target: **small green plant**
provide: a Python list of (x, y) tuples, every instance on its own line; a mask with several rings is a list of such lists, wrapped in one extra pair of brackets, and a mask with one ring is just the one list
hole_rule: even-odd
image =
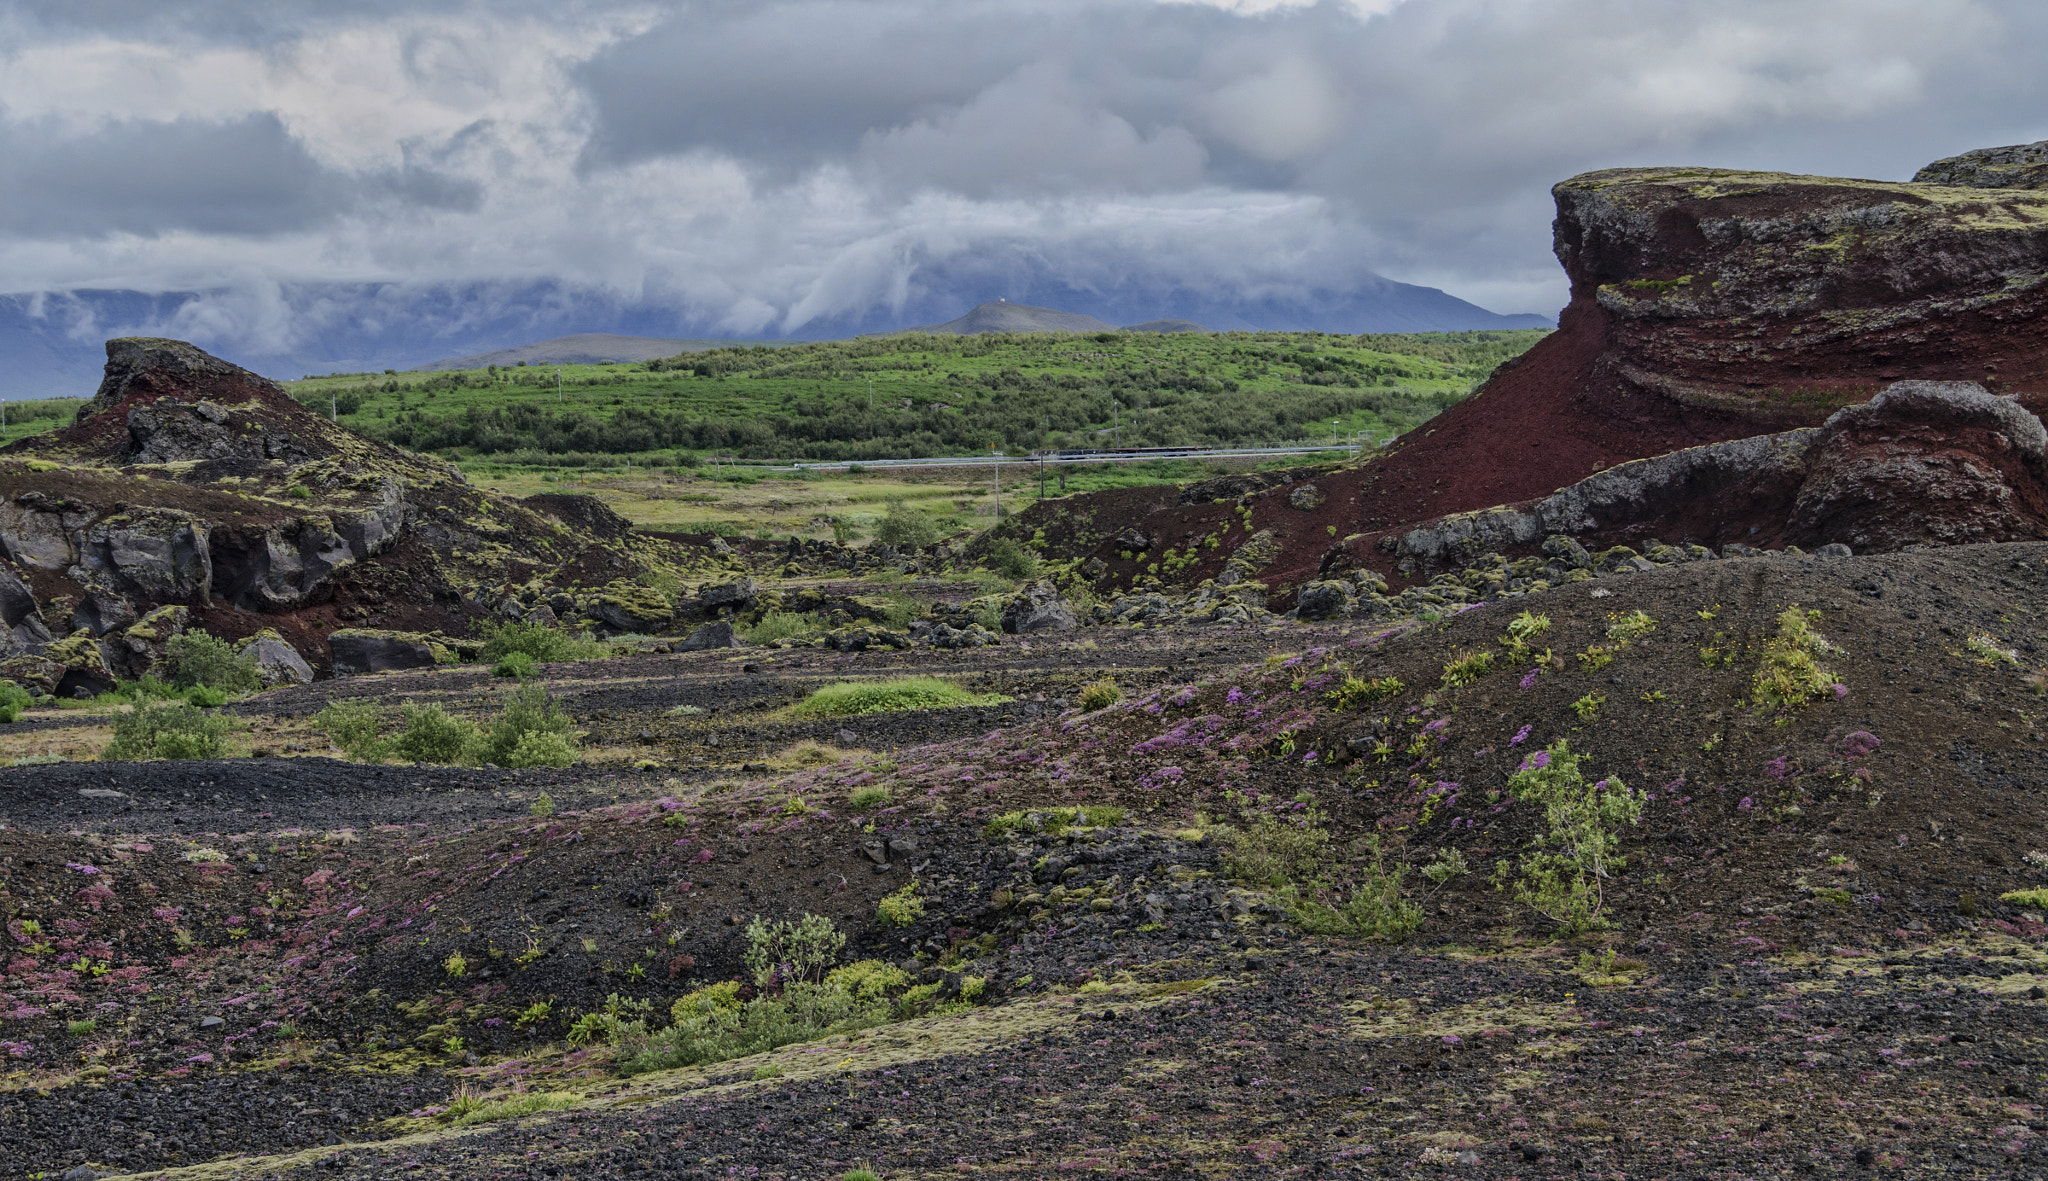
[(11, 681), (0, 681), (0, 724), (12, 723), (32, 705), (33, 699), (21, 686)]
[(1499, 639), (1510, 661), (1517, 664), (1524, 663), (1530, 655), (1532, 642), (1550, 630), (1552, 622), (1549, 616), (1535, 614), (1525, 609), (1508, 623), (1506, 633)]
[(1433, 884), (1440, 887), (1452, 880), (1469, 872), (1469, 866), (1461, 849), (1446, 846), (1438, 849), (1434, 859), (1421, 870), (1422, 876)]
[[(784, 640), (797, 640), (809, 638), (826, 630), (825, 620), (816, 613), (797, 613), (771, 609), (763, 614), (755, 623), (745, 629), (744, 636), (748, 643), (760, 646), (772, 645)], [(693, 712), (702, 712), (694, 707), (687, 707)]]
[(381, 737), (382, 718), (375, 704), (365, 699), (341, 701), (330, 699), (325, 707), (313, 718), (313, 722), (346, 757), (356, 761), (380, 762), (391, 754), (390, 743)]
[(1447, 688), (1457, 688), (1471, 683), (1494, 670), (1495, 653), (1488, 651), (1481, 651), (1457, 656), (1443, 666), (1442, 685)]
[(2000, 895), (2000, 901), (2015, 906), (2048, 911), (2048, 889), (2038, 888), (2030, 888), (2006, 892)]
[(2018, 653), (2014, 650), (2002, 648), (1990, 635), (1980, 633), (1970, 635), (1965, 642), (1965, 649), (1983, 666), (2008, 665), (2018, 668), (2021, 664)]
[(205, 712), (189, 703), (181, 703), (139, 707), (116, 717), (113, 722), (113, 740), (100, 757), (113, 761), (159, 759), (218, 759), (226, 756), (226, 738), (237, 729), (231, 718)]
[(1591, 721), (1597, 717), (1606, 699), (1605, 695), (1588, 693), (1570, 704), (1572, 709), (1582, 721)]
[(83, 1036), (96, 1032), (98, 1027), (96, 1019), (89, 1018), (67, 1022), (66, 1030), (69, 1035), (76, 1037)]
[(451, 1055), (463, 1053), (466, 1048), (465, 1040), (459, 1036), (451, 1035), (444, 1038), (442, 1042), (442, 1048), (444, 1053)]
[(523, 1116), (543, 1111), (572, 1108), (582, 1101), (581, 1096), (568, 1092), (529, 1091), (508, 1096), (504, 1099), (465, 1105), (465, 1110), (457, 1114), (453, 1105), (443, 1116), (453, 1116), (453, 1126), (467, 1126)]
[(871, 784), (855, 789), (849, 797), (849, 806), (856, 810), (863, 811), (885, 806), (892, 802), (893, 794), (888, 786)]
[(1515, 799), (1539, 803), (1545, 811), (1545, 828), (1522, 858), (1515, 896), (1568, 934), (1604, 927), (1604, 884), (1612, 871), (1625, 863), (1617, 854), (1620, 826), (1639, 823), (1645, 800), (1614, 776), (1587, 785), (1580, 770), (1581, 756), (1574, 755), (1564, 739), (1527, 757), (1509, 780), (1509, 792)]
[(602, 643), (540, 624), (513, 621), (497, 624), (485, 624), (481, 629), (483, 642), (480, 654), (482, 661), (494, 663), (515, 652), (522, 653), (535, 663), (547, 663), (599, 659), (611, 654)]
[(864, 1168), (856, 1168), (843, 1173), (838, 1181), (882, 1181), (881, 1176), (870, 1169)]
[(1634, 983), (1637, 974), (1645, 970), (1647, 966), (1641, 962), (1618, 957), (1615, 949), (1607, 948), (1598, 953), (1581, 952), (1577, 960), (1575, 972), (1584, 984), (1594, 987), (1626, 986)]
[(535, 664), (533, 658), (525, 652), (513, 651), (499, 658), (492, 670), (494, 675), (501, 678), (524, 679), (532, 674)]
[(193, 630), (171, 637), (165, 644), (165, 662), (173, 685), (182, 690), (199, 686), (231, 693), (253, 692), (261, 687), (261, 679), (253, 654), (238, 654), (232, 646), (203, 631)]
[(995, 694), (974, 694), (950, 682), (927, 676), (907, 676), (884, 681), (840, 682), (818, 688), (803, 702), (788, 711), (795, 717), (857, 716), (887, 712), (997, 704), (1011, 699)]
[(1079, 708), (1085, 712), (1095, 712), (1116, 704), (1124, 698), (1120, 688), (1113, 679), (1105, 678), (1086, 684), (1081, 688), (1078, 699)]
[(401, 708), (403, 728), (391, 745), (391, 752), (403, 760), (424, 764), (452, 764), (462, 762), (476, 744), (479, 732), (474, 723), (448, 714), (438, 702), (421, 705), (406, 702)]
[(540, 684), (524, 683), (508, 692), (501, 710), (482, 731), (476, 745), (477, 761), (507, 768), (567, 767), (579, 757), (571, 734), (572, 722), (554, 697)]
[(1577, 658), (1584, 672), (1596, 672), (1607, 667), (1614, 659), (1613, 651), (1598, 645), (1589, 647), (1587, 651), (1579, 654)]
[(552, 1001), (537, 1001), (530, 1005), (515, 1018), (515, 1028), (526, 1029), (546, 1021), (552, 1013)]
[(879, 921), (886, 927), (907, 927), (922, 918), (925, 912), (925, 904), (916, 894), (915, 884), (904, 887), (882, 898), (877, 906), (876, 914)]
[(544, 789), (532, 802), (529, 806), (529, 814), (538, 817), (550, 817), (556, 812), (556, 803)]
[(1405, 687), (1401, 681), (1391, 675), (1367, 680), (1348, 673), (1343, 680), (1324, 694), (1326, 701), (1335, 709), (1345, 711), (1357, 710), (1398, 695)]
[(1125, 809), (1111, 805), (1087, 805), (1057, 808), (1034, 812), (1016, 811), (1001, 814), (988, 820), (982, 829), (988, 839), (994, 840), (1009, 832), (1026, 829), (1051, 835), (1059, 835), (1071, 827), (1084, 826), (1100, 827), (1121, 824), (1127, 817)]
[(1036, 577), (1039, 571), (1039, 559), (1037, 554), (1010, 538), (999, 538), (990, 544), (986, 552), (986, 563), (989, 568), (1008, 578), (1020, 580)]
[(1752, 696), (1756, 704), (1770, 706), (1782, 713), (1808, 701), (1831, 695), (1835, 677), (1818, 663), (1817, 657), (1837, 651), (1834, 646), (1810, 627), (1821, 616), (1819, 611), (1802, 611), (1795, 603), (1779, 614), (1777, 634), (1765, 643), (1761, 663), (1752, 680)]
[(765, 1065), (755, 1068), (750, 1077), (752, 1081), (762, 1081), (783, 1076), (784, 1072), (779, 1066)]
[(1423, 923), (1423, 910), (1405, 899), (1404, 884), (1409, 867), (1399, 863), (1389, 866), (1377, 833), (1354, 846), (1362, 855), (1357, 878), (1348, 898), (1338, 901), (1330, 890), (1318, 891), (1331, 897), (1330, 902), (1303, 896), (1300, 888), (1291, 882), (1277, 892), (1297, 922), (1310, 933), (1339, 935), (1395, 943), (1412, 934)]
[(1619, 648), (1625, 648), (1654, 632), (1658, 626), (1655, 620), (1640, 608), (1621, 615), (1611, 615), (1607, 635)]
[(457, 951), (450, 954), (443, 962), (444, 971), (452, 978), (460, 978), (465, 974), (468, 968), (468, 961), (461, 951)]
[(1853, 898), (1847, 890), (1839, 887), (1819, 887), (1812, 890), (1812, 895), (1817, 899), (1847, 909), (1853, 905)]
[(1726, 633), (1716, 631), (1709, 643), (1700, 647), (1699, 654), (1702, 665), (1708, 668), (1725, 668), (1734, 662), (1734, 645), (1726, 638)]
[(925, 512), (897, 498), (888, 502), (886, 513), (877, 523), (875, 532), (877, 540), (884, 544), (904, 549), (922, 549), (936, 544), (944, 537), (939, 524)]

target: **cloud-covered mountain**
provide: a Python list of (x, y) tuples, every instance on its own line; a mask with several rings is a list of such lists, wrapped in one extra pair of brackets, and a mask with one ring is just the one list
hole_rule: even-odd
[(400, 367), (578, 331), (674, 338), (835, 336), (939, 321), (994, 297), (1082, 312), (1116, 324), (1179, 316), (1215, 327), (1443, 327), (1469, 305), (1543, 315), (1565, 301), (1549, 245), (1550, 183), (1596, 167), (1681, 161), (1904, 179), (1926, 161), (1977, 146), (2042, 139), (2048, 7), (2022, 0), (1724, 0), (1716, 5), (1622, 4), (1612, 0), (607, 0), (407, 0), (16, 1), (0, 8), (0, 297), (0, 394), (71, 372), (113, 331), (164, 331), (275, 372)]

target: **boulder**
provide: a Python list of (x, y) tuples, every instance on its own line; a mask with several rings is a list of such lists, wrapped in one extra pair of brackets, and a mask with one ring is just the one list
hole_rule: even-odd
[(0, 656), (37, 652), (53, 638), (41, 617), (32, 590), (10, 570), (0, 566)]
[(673, 620), (673, 609), (668, 598), (658, 590), (625, 580), (615, 580), (599, 591), (585, 609), (586, 615), (614, 632), (654, 634), (667, 629)]
[(32, 490), (20, 494), (10, 503), (0, 502), (0, 555), (22, 566), (51, 571), (62, 570), (75, 563), (72, 534), (92, 521), (96, 513), (83, 503), (63, 498), (53, 498)]
[(85, 593), (73, 613), (73, 624), (91, 631), (94, 636), (104, 636), (111, 632), (128, 627), (141, 617), (135, 607), (124, 597), (109, 590), (90, 588)]
[(1313, 483), (1305, 483), (1292, 488), (1287, 495), (1287, 502), (1291, 508), (1303, 511), (1311, 511), (1321, 507), (1328, 500), (1327, 495)]
[(1048, 580), (1036, 580), (1024, 585), (1005, 607), (1002, 617), (1002, 629), (1009, 634), (1025, 634), (1042, 631), (1068, 631), (1078, 626), (1078, 621), (1071, 607)]
[(285, 684), (310, 684), (315, 677), (311, 667), (293, 647), (274, 631), (267, 629), (244, 643), (241, 649), (243, 654), (253, 657), (260, 677), (265, 688)]
[(677, 651), (692, 651), (742, 647), (731, 620), (719, 620), (699, 626), (674, 646)]
[(743, 577), (730, 582), (706, 586), (698, 594), (698, 606), (707, 613), (739, 609), (752, 602), (758, 596), (758, 586), (751, 577)]
[(11, 681), (34, 694), (43, 695), (54, 694), (66, 671), (66, 665), (38, 654), (22, 654), (0, 659), (0, 680)]
[(90, 697), (116, 688), (117, 679), (98, 640), (88, 630), (80, 629), (63, 639), (49, 644), (40, 655), (42, 659), (60, 665), (62, 670), (50, 692), (60, 697)]
[(104, 586), (149, 604), (180, 602), (207, 604), (213, 575), (207, 523), (192, 514), (177, 509), (143, 508), (103, 518), (73, 534), (73, 547), (77, 559), (75, 580), (86, 585)]
[(329, 641), (333, 671), (336, 676), (353, 675), (426, 667), (454, 662), (454, 654), (436, 639), (423, 634), (369, 629), (341, 629), (330, 634)]
[(1347, 580), (1324, 580), (1308, 583), (1298, 591), (1296, 611), (1298, 618), (1306, 620), (1320, 620), (1341, 617), (1349, 614), (1356, 600), (1356, 587)]
[(115, 671), (126, 679), (138, 679), (143, 676), (159, 674), (167, 643), (173, 637), (186, 631), (190, 624), (190, 609), (182, 605), (167, 605), (156, 609), (129, 624), (116, 634), (106, 635), (101, 645)]

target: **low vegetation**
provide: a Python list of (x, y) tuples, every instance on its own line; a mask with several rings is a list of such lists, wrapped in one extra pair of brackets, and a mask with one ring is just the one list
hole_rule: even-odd
[(449, 713), (439, 703), (401, 705), (398, 731), (387, 736), (387, 718), (375, 704), (364, 700), (332, 701), (312, 720), (349, 759), (378, 763), (394, 757), (415, 763), (489, 765), (515, 769), (569, 766), (579, 758), (571, 721), (545, 687), (525, 682), (505, 695), (501, 710), (481, 725)]
[(1010, 699), (998, 694), (975, 694), (948, 681), (928, 676), (909, 676), (882, 681), (833, 683), (816, 690), (805, 700), (788, 711), (796, 717), (827, 717), (852, 716), (899, 711), (999, 704)]

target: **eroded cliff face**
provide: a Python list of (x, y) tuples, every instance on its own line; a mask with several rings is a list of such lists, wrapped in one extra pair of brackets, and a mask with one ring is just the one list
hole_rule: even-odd
[(2048, 401), (2048, 339), (2039, 330), (2048, 302), (2048, 191), (1869, 181), (1709, 169), (1639, 169), (1593, 172), (1556, 185), (1555, 251), (1573, 283), (1567, 317), (1595, 320), (1605, 346), (1586, 376), (1589, 382), (1774, 424), (1814, 425), (1843, 405), (1866, 401), (1891, 382), (1910, 379), (1976, 380), (1995, 392)]

